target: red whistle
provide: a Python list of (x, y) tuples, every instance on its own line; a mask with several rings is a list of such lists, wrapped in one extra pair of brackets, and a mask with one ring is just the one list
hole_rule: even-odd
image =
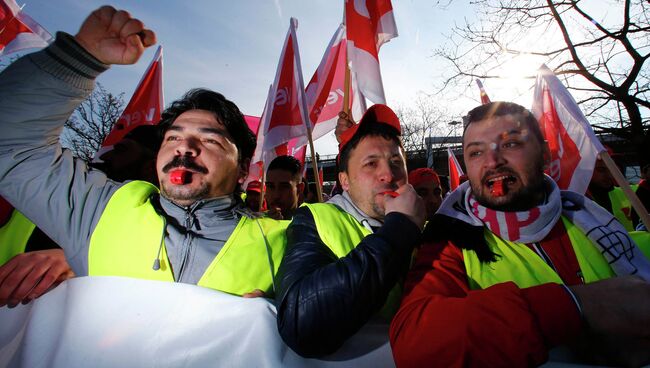
[(183, 169), (176, 169), (178, 170), (173, 170), (170, 174), (170, 182), (175, 185), (179, 185), (186, 184), (190, 182), (191, 174), (191, 172)]
[(495, 181), (491, 189), (491, 194), (496, 197), (499, 197), (504, 195), (503, 180), (497, 180), (499, 181)]
[(398, 193), (394, 191), (385, 191), (378, 194), (384, 195), (388, 195), (392, 197), (393, 198), (395, 198), (399, 196), (399, 193)]

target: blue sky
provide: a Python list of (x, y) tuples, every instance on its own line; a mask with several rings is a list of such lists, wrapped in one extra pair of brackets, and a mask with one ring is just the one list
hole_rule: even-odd
[[(236, 103), (245, 114), (260, 116), (269, 86), (273, 81), (282, 45), (292, 16), (298, 19), (299, 25), (297, 32), (305, 82), (310, 79), (333, 33), (343, 18), (343, 0), (308, 0), (174, 1), (162, 0), (158, 1), (109, 1), (111, 6), (127, 10), (155, 31), (164, 49), (164, 86), (165, 102), (169, 103), (191, 88), (206, 87), (220, 92)], [(435, 78), (440, 76), (441, 64), (431, 56), (434, 48), (444, 42), (443, 34), (448, 33), (454, 22), (462, 22), (465, 17), (472, 18), (471, 9), (464, 1), (457, 1), (448, 9), (438, 8), (435, 0), (397, 0), (392, 2), (400, 36), (382, 47), (380, 54), (381, 67), (388, 104), (392, 106), (408, 106), (419, 92), (432, 92)], [(90, 0), (18, 0), (19, 5), (25, 4), (24, 11), (52, 33), (60, 30), (75, 34), (86, 15), (106, 2)], [(155, 51), (152, 46), (136, 66), (114, 66), (98, 79), (111, 92), (125, 92), (125, 101), (129, 99)], [(336, 153), (336, 145), (332, 135), (317, 141), (316, 148), (321, 154)], [(475, 105), (478, 98), (477, 94), (465, 104), (457, 109), (466, 111)]]

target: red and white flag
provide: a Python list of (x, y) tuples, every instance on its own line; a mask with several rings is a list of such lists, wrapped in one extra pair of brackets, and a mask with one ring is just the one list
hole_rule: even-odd
[(306, 99), (304, 93), (304, 87), (297, 40), (295, 30), (297, 26), (297, 19), (291, 18), (290, 25), (280, 59), (274, 82), (271, 89), (273, 100), (267, 104), (260, 127), (259, 135), (263, 135), (263, 142), (262, 147), (264, 151), (271, 150), (288, 142), (293, 138), (306, 136), (309, 128), (309, 120)]
[[(245, 182), (246, 185), (249, 182), (254, 180), (261, 181), (263, 168), (262, 165), (262, 161), (253, 162), (253, 158), (249, 166), (248, 176)], [(248, 126), (253, 133), (257, 135), (259, 129), (260, 121), (260, 117), (257, 117), (248, 115), (244, 115), (244, 118)], [(257, 151), (253, 154), (255, 155)], [(243, 187), (246, 188), (246, 186)]]
[(480, 91), (480, 95), (481, 103), (483, 104), (487, 104), (491, 102), (491, 101), (487, 94), (481, 81), (477, 78), (476, 81)]
[[(118, 142), (129, 132), (138, 125), (153, 125), (158, 124), (164, 104), (163, 91), (162, 68), (162, 46), (159, 46), (155, 55), (152, 61), (138, 85), (130, 101), (110, 133), (104, 141), (102, 147), (110, 147)], [(99, 152), (96, 157), (100, 156)]]
[[(337, 29), (327, 47), (319, 65), (306, 88), (305, 93), (307, 100), (310, 121), (312, 125), (312, 139), (315, 140), (334, 130), (338, 119), (338, 113), (345, 110), (343, 105), (344, 99), (346, 65), (347, 61), (347, 42), (345, 34), (345, 27), (342, 23)], [(352, 80), (349, 93), (349, 110), (351, 111), (353, 120), (358, 121), (365, 111), (365, 100), (356, 85), (356, 80)], [(307, 140), (305, 136), (300, 140), (299, 145), (307, 144)]]
[(385, 97), (380, 71), (378, 53), (381, 46), (398, 35), (390, 0), (345, 0), (345, 20), (347, 29), (348, 51), (348, 60), (350, 64), (351, 73), (356, 77), (361, 93), (367, 98), (375, 103), (386, 104)]
[(39, 24), (21, 10), (14, 0), (0, 0), (0, 57), (12, 53), (31, 48), (41, 48), (46, 46), (53, 41), (52, 35)]
[(448, 154), (449, 181), (450, 185), (450, 190), (453, 191), (459, 186), (461, 182), (461, 178), (464, 174), (462, 169), (454, 154), (450, 148), (447, 148)]
[(532, 111), (539, 122), (542, 133), (547, 141), (551, 152), (551, 161), (547, 172), (557, 183), (560, 189), (568, 189), (584, 195), (591, 179), (598, 153), (605, 150), (595, 135), (590, 124), (567, 89), (546, 65), (542, 65), (539, 70), (536, 81)]
[(250, 163), (248, 175), (244, 183), (244, 188), (251, 181), (263, 181), (263, 175), (271, 161), (276, 157), (283, 155), (290, 155), (298, 159), (304, 167), (306, 152), (306, 145), (298, 145), (300, 138), (293, 138), (288, 142), (283, 143), (271, 149), (264, 149), (265, 137), (261, 132), (262, 131), (261, 122), (265, 120), (268, 113), (270, 113), (269, 108), (272, 104), (273, 98), (273, 86), (270, 86), (265, 106), (261, 117), (259, 118), (245, 115), (246, 122), (257, 137), (257, 143), (255, 151)]

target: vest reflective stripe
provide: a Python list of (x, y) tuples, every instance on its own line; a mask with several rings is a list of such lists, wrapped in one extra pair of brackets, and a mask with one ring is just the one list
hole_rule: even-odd
[[(632, 208), (631, 204), (629, 200), (625, 195), (623, 191), (620, 187), (614, 187), (608, 194), (612, 207), (612, 212), (614, 216), (618, 219), (628, 232), (635, 230), (633, 225), (632, 216)], [(636, 192), (638, 185), (630, 185), (633, 192)]]
[[(159, 189), (148, 183), (135, 181), (128, 183), (116, 191), (108, 203), (91, 237), (89, 256), (89, 275), (100, 275), (122, 276), (161, 281), (174, 281), (173, 275), (164, 245), (165, 219), (155, 211), (149, 197)], [(273, 277), (279, 266), (286, 244), (284, 233), (289, 221), (279, 221), (266, 218), (254, 219), (242, 217), (231, 235), (199, 281), (198, 285), (237, 295), (259, 289), (271, 296), (273, 291)], [(155, 271), (152, 268), (162, 241), (163, 243), (159, 270)]]
[[(497, 261), (488, 263), (482, 263), (474, 251), (463, 249), (464, 262), (470, 289), (484, 289), (493, 285), (510, 281), (515, 282), (519, 288), (525, 288), (551, 282), (562, 284), (562, 280), (554, 270), (536, 253), (525, 244), (507, 241), (498, 237), (485, 228), (484, 234), (487, 244), (491, 251), (497, 254)], [(599, 251), (586, 236), (563, 216), (561, 217), (582, 272), (585, 282), (591, 282), (615, 276), (613, 271)]]
[(0, 265), (4, 264), (16, 255), (24, 253), (28, 241), (36, 226), (21, 213), (14, 209), (8, 222), (0, 228)]
[[(350, 214), (337, 206), (333, 204), (323, 203), (317, 203), (311, 204), (305, 203), (301, 206), (307, 206), (313, 215), (318, 234), (324, 244), (328, 246), (337, 257), (341, 258), (345, 256), (357, 246), (367, 235), (372, 234), (370, 230), (366, 228)], [(389, 320), (397, 311), (401, 297), (402, 287), (398, 282), (390, 291), (386, 301), (379, 314)]]

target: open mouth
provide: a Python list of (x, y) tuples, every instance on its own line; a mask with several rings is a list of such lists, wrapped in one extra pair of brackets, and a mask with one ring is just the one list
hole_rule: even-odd
[(488, 188), (492, 188), (497, 182), (501, 182), (504, 184), (510, 185), (514, 184), (517, 180), (515, 176), (509, 175), (501, 175), (499, 176), (493, 177), (486, 180), (485, 183), (488, 187)]
[(501, 175), (493, 177), (486, 180), (485, 183), (490, 190), (491, 194), (496, 197), (504, 196), (508, 191), (508, 187), (514, 184), (517, 180), (516, 176), (508, 175)]

